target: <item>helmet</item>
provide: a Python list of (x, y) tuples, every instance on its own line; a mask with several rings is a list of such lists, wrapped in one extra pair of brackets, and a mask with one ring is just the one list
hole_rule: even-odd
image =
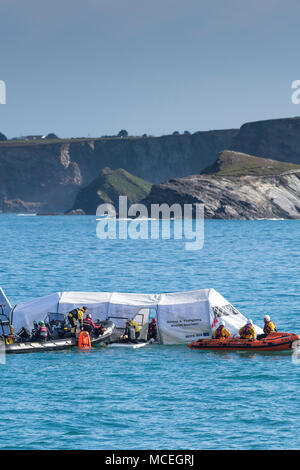
[(247, 320), (247, 324), (249, 324), (253, 325), (253, 320), (249, 319)]
[(265, 315), (264, 317), (264, 321), (267, 322), (271, 321), (270, 320), (270, 316), (269, 315)]
[(225, 326), (225, 324), (223, 320), (220, 320), (219, 322), (219, 326)]
[(37, 323), (40, 325), (44, 325), (44, 320), (43, 322), (42, 320)]
[(86, 308), (88, 307), (84, 306), (81, 308), (86, 311), (88, 309)]
[(87, 315), (87, 318), (90, 318), (91, 320), (92, 316), (90, 313)]

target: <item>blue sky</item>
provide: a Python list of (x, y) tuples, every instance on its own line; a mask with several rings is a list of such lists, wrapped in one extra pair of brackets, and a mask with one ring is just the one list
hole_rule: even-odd
[(300, 4), (295, 0), (254, 0), (250, 2), (243, 0), (154, 0), (147, 2), (143, 0), (0, 0), (0, 42), (1, 48), (0, 79), (7, 83), (7, 103), (0, 106), (0, 131), (9, 137), (31, 134), (42, 134), (53, 131), (62, 137), (115, 134), (124, 127), (132, 135), (148, 134), (157, 135), (186, 130), (192, 131), (238, 127), (244, 122), (300, 115), (300, 106), (291, 103), (291, 82), (300, 78), (299, 59), (299, 22)]

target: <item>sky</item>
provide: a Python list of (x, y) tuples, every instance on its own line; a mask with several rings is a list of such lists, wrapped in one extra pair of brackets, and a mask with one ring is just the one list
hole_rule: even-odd
[(175, 132), (236, 128), (246, 122), (300, 115), (300, 105), (291, 103), (292, 82), (300, 79), (299, 56), (299, 25), (300, 3), (296, 0), (153, 0), (0, 0), (0, 80), (6, 83), (6, 104), (0, 104), (0, 131), (10, 138), (23, 135), (55, 133), (61, 137), (71, 137), (113, 135), (126, 128), (130, 135), (161, 135)]

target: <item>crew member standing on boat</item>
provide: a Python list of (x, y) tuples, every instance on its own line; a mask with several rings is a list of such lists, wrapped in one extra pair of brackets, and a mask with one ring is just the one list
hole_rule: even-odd
[(223, 320), (221, 320), (218, 327), (215, 331), (213, 337), (213, 338), (217, 339), (224, 338), (229, 338), (230, 336), (230, 332), (225, 328), (225, 324)]
[(276, 326), (274, 322), (271, 319), (269, 315), (265, 315), (264, 320), (264, 327), (263, 329), (266, 336), (272, 332), (276, 332)]
[(71, 330), (72, 334), (75, 334), (76, 333), (77, 321), (78, 321), (82, 330), (83, 326), (83, 318), (84, 314), (87, 310), (87, 307), (80, 307), (82, 308), (73, 309), (73, 310), (69, 312), (68, 317), (69, 322), (71, 326)]
[(248, 339), (252, 340), (256, 339), (256, 333), (255, 329), (253, 325), (253, 321), (251, 320), (247, 320), (247, 323), (241, 329), (240, 327), (239, 334), (241, 339)]

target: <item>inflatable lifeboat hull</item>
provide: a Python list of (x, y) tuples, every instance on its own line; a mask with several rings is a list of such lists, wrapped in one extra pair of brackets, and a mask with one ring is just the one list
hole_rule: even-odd
[[(50, 340), (43, 342), (32, 341), (24, 342), (17, 342), (10, 345), (5, 345), (5, 350), (6, 354), (18, 354), (36, 352), (53, 351), (62, 350), (66, 350), (71, 348), (78, 347), (78, 339), (74, 337), (62, 339)], [(91, 347), (96, 346), (102, 343), (109, 343), (115, 327), (114, 323), (110, 321), (105, 321), (101, 323), (107, 330), (101, 335), (97, 337), (91, 336)]]
[(268, 337), (258, 340), (249, 340), (237, 338), (221, 339), (200, 339), (188, 344), (189, 349), (208, 350), (235, 351), (235, 350), (258, 351), (283, 351), (295, 348), (299, 344), (300, 336), (295, 334), (280, 332), (269, 333)]

